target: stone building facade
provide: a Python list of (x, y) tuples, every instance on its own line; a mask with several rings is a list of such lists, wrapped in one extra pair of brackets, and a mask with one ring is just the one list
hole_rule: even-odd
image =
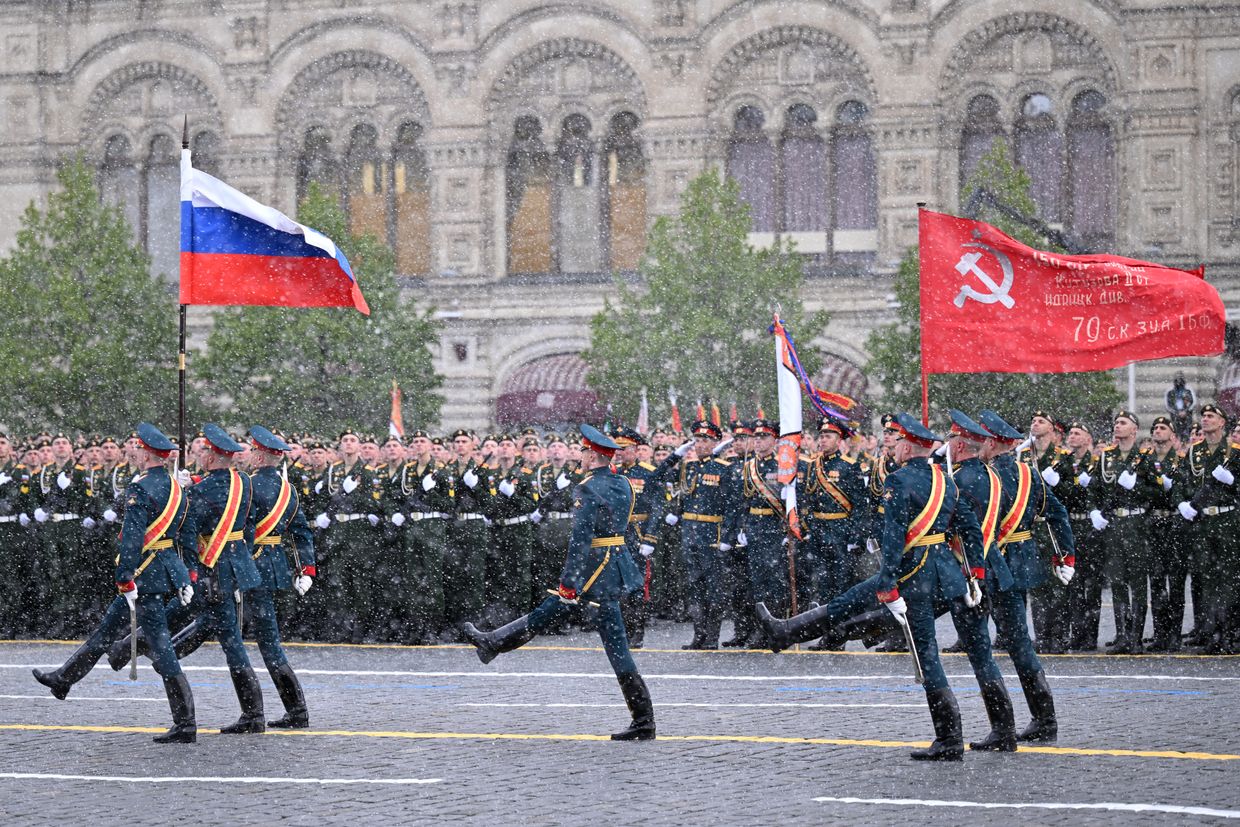
[[(806, 301), (834, 312), (822, 349), (836, 390), (864, 393), (864, 335), (890, 317), (890, 274), (916, 233), (916, 203), (956, 210), (962, 177), (997, 134), (1010, 138), (1044, 216), (1090, 246), (1184, 266), (1204, 262), (1230, 308), (1240, 299), (1240, 1), (1224, 0), (1187, 7), (1155, 0), (496, 0), (52, 0), (0, 3), (0, 248), (12, 243), (23, 206), (47, 194), (59, 156), (83, 149), (98, 166), (105, 197), (122, 206), (160, 269), (174, 272), (178, 229), (163, 219), (175, 205), (181, 114), (189, 114), (196, 164), (289, 213), (311, 181), (340, 190), (354, 226), (389, 239), (411, 297), (437, 306), (445, 326), (436, 364), (447, 380), (443, 425), (487, 426), (519, 397), (547, 407), (577, 395), (582, 375), (569, 358), (587, 345), (589, 317), (601, 308), (614, 274), (635, 270), (651, 220), (674, 211), (686, 182), (709, 164), (735, 176), (754, 212), (756, 245), (790, 234), (807, 260)], [(1219, 366), (1212, 359), (1140, 367), (1140, 395), (1148, 410), (1177, 368), (1208, 398)], [(194, 313), (199, 342), (211, 314)]]

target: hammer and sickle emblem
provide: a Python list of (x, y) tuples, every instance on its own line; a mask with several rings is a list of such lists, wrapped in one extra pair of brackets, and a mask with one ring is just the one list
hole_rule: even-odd
[(985, 293), (975, 289), (969, 284), (961, 285), (960, 290), (953, 303), (959, 308), (963, 308), (967, 300), (971, 299), (984, 304), (1000, 303), (1008, 309), (1014, 308), (1015, 301), (1009, 295), (1014, 276), (1010, 258), (991, 246), (981, 243), (968, 243), (961, 246), (965, 248), (977, 248), (991, 253), (999, 263), (1003, 273), (1002, 284), (996, 284), (990, 274), (977, 265), (982, 256), (981, 252), (969, 252), (964, 254), (954, 268), (963, 276), (972, 274), (991, 292)]

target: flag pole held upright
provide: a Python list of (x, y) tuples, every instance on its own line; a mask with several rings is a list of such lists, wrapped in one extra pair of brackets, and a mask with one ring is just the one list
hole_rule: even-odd
[[(928, 427), (929, 423), (928, 380), (928, 373), (925, 369), (924, 346), (919, 347), (919, 358), (921, 389), (922, 419), (922, 424)], [(921, 215), (928, 202), (917, 202), (919, 227), (920, 227)], [(919, 334), (923, 343), (925, 334), (924, 326), (919, 326)], [(921, 276), (919, 258), (919, 281)]]
[[(179, 467), (185, 468), (187, 453), (185, 417), (186, 375), (186, 305), (182, 299), (179, 303), (179, 337), (178, 360), (178, 439)], [(187, 158), (190, 152), (188, 129), (188, 118), (187, 113), (184, 117), (182, 144), (182, 152)], [(183, 256), (179, 261), (179, 280), (184, 278), (185, 261)]]

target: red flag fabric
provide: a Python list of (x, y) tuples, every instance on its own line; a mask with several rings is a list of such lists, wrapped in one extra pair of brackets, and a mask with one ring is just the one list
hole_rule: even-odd
[(1216, 289), (1204, 280), (1204, 269), (1187, 271), (1112, 255), (1066, 255), (1033, 249), (982, 222), (920, 210), (920, 300), (923, 373), (1021, 372), (1048, 373), (1102, 370), (1126, 365), (1130, 362), (1176, 356), (1219, 354), (1223, 349), (1225, 310)]

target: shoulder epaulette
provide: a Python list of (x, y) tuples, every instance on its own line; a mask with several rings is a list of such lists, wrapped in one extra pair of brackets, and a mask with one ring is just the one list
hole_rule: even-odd
[(651, 463), (643, 461), (639, 463), (640, 467), (641, 467), (649, 471), (653, 471), (657, 468)]
[(846, 462), (850, 464), (857, 464), (857, 459), (851, 456), (841, 454), (840, 457), (842, 459)]
[(1205, 442), (1204, 437), (1199, 437), (1192, 439), (1190, 443), (1190, 447), (1195, 446), (1201, 444)]
[(1240, 450), (1240, 443), (1232, 442), (1231, 441), (1230, 446), (1233, 450)]
[(1110, 443), (1099, 446), (1097, 450), (1101, 453), (1111, 450), (1117, 447), (1115, 443)]
[(337, 460), (330, 463), (328, 467), (333, 468), (343, 465), (343, 460)]
[(732, 463), (731, 461), (720, 458), (714, 458), (714, 461), (721, 465), (725, 467), (729, 467)]
[(1187, 456), (1187, 452), (1183, 450), (1178, 450), (1176, 453), (1178, 457), (1182, 459), (1186, 457)]
[(1150, 454), (1154, 451), (1153, 450), (1152, 448), (1143, 448), (1139, 450), (1141, 454)]
[(75, 464), (75, 467), (74, 465), (75, 470), (83, 471), (87, 470), (84, 465), (80, 464)]
[(1069, 455), (1072, 453), (1071, 450), (1061, 447), (1057, 447), (1055, 452), (1059, 455)]
[(377, 467), (367, 464), (363, 466), (364, 470), (373, 472), (377, 469), (375, 468)]

